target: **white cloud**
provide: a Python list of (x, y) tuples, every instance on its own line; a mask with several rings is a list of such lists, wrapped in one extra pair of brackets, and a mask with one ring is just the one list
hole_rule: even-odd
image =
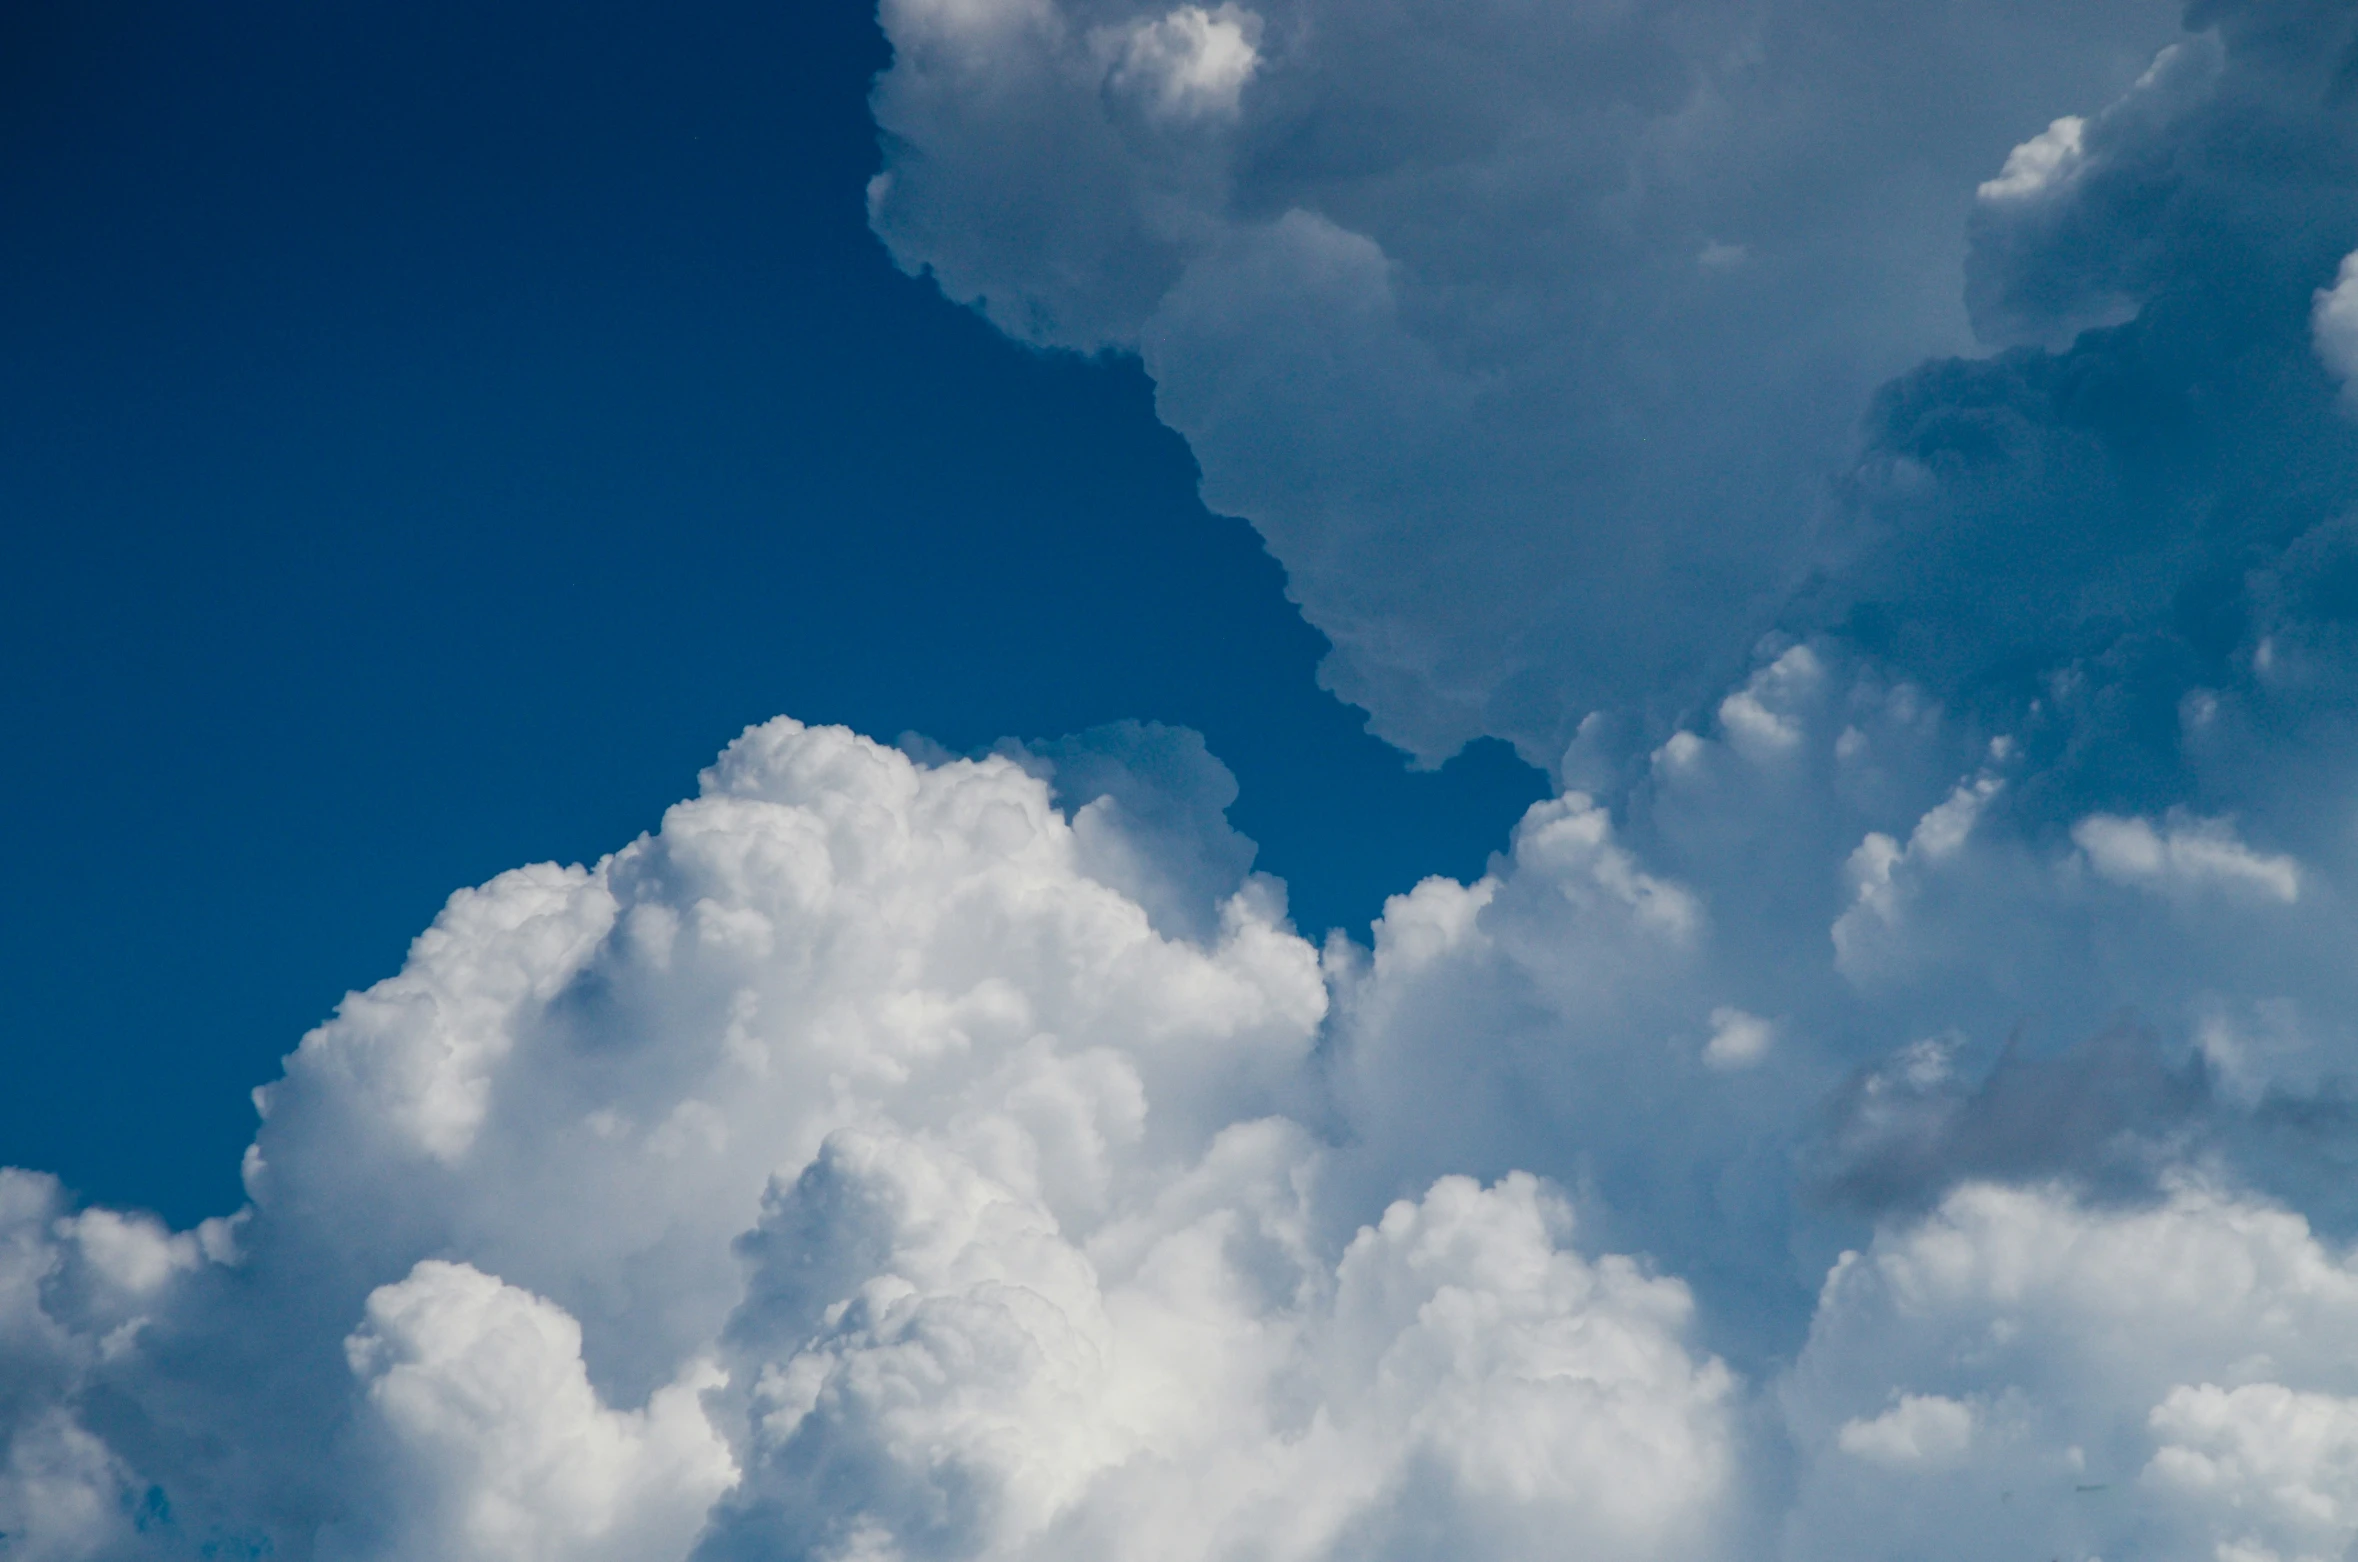
[[(946, 1546), (962, 1555), (1210, 1558), (1245, 1546), (1276, 1559), (1325, 1557), (1391, 1525), (1448, 1526), (1478, 1555), (1535, 1556), (1571, 1538), (1631, 1556), (1676, 1555), (1710, 1534), (1732, 1479), (1731, 1377), (1685, 1347), (1687, 1293), (1616, 1258), (1590, 1263), (1560, 1245), (1569, 1219), (1526, 1177), (1489, 1189), (1449, 1179), (1357, 1235), (1331, 1271), (1307, 1251), (1297, 1176), (1314, 1152), (1298, 1130), (1269, 1123), (1225, 1135), (1183, 1190), (1083, 1247), (1063, 1239), (1043, 1210), (928, 1146), (845, 1139), (769, 1207), (752, 1295), (730, 1331), (747, 1345), (739, 1370), (752, 1376), (752, 1480), (723, 1510), (712, 1552)], [(810, 1254), (791, 1239), (846, 1202), (883, 1222), (865, 1232), (828, 1220), (829, 1240), (874, 1240), (876, 1258), (809, 1287)], [(826, 1471), (828, 1504), (801, 1496)]]
[[(525, 869), (453, 898), (397, 976), (350, 1000), (291, 1056), (248, 1166), (253, 1208), (195, 1234), (68, 1202), (45, 1180), (15, 1177), (0, 1299), (9, 1381), (0, 1503), (59, 1549), (264, 1544), (344, 1556), (1212, 1558), (1243, 1550), (1312, 1562), (1450, 1534), (1460, 1555), (1509, 1562), (1561, 1553), (1746, 1560), (1789, 1528), (1797, 1558), (1944, 1553), (1965, 1512), (2000, 1499), (2023, 1546), (2148, 1533), (2080, 1520), (2134, 1489), (2158, 1534), (2300, 1552), (2325, 1543), (2250, 1492), (2339, 1490), (2244, 1399), (2227, 1422), (2153, 1419), (2178, 1389), (2358, 1393), (2319, 1342), (2358, 1322), (2358, 1279), (2299, 1218), (2259, 1197), (2168, 1179), (2119, 1208), (2023, 1179), (2102, 1173), (2119, 1134), (2204, 1134), (2232, 1164), (2285, 1089), (2314, 1090), (2342, 1041), (2311, 1022), (2343, 979), (2335, 898), (2306, 892), (2316, 946), (2258, 933), (2232, 900), (2120, 894), (2008, 802), (2043, 780), (2037, 767), (1831, 643), (1777, 649), (1615, 808), (1574, 793), (1535, 806), (1481, 879), (1429, 880), (1391, 902), (1369, 948), (1307, 946), (1220, 816), (1233, 784), (1196, 742), (1146, 726), (931, 765), (840, 731), (780, 721), (747, 732), (654, 832), (588, 869)], [(1987, 1064), (2026, 989), (2101, 1016), (2134, 995), (2164, 1017), (2175, 1045), (2244, 1060), (2220, 1096), (2134, 1048)], [(1825, 928), (1842, 915), (1880, 927), (1875, 981), (1852, 980)], [(2254, 949), (2310, 973), (2295, 1008), (2249, 996)], [(1841, 864), (1863, 834), (1890, 833), (1886, 871), (1846, 885)], [(1831, 1148), (1837, 1208), (1795, 1181)]]
[(2149, 1416), (2153, 1435), (2162, 1443), (2143, 1475), (2146, 1486), (2211, 1514), (2221, 1556), (2238, 1553), (2321, 1559), (2344, 1555), (2358, 1536), (2358, 1399), (2297, 1391), (2266, 1381), (2225, 1389), (2210, 1383), (2176, 1387)]
[(1192, 5), (1179, 7), (1161, 18), (1141, 19), (1109, 38), (1116, 61), (1108, 81), (1118, 90), (1144, 92), (1155, 114), (1175, 117), (1233, 116), (1238, 112), (1240, 95), (1260, 65), (1258, 46), (1263, 24), (1259, 16), (1230, 2), (1211, 10)]
[[(253, 1209), (201, 1237), (107, 1210), (71, 1211), (52, 1184), (12, 1173), (11, 1408), (0, 1504), (56, 1554), (216, 1545), (365, 1557), (1096, 1556), (1323, 1558), (1431, 1525), (1500, 1560), (1550, 1554), (1569, 1539), (1629, 1557), (1702, 1555), (1728, 1534), (1741, 1493), (1741, 1383), (1696, 1339), (1691, 1291), (1640, 1261), (1573, 1244), (1571, 1207), (1530, 1174), (1422, 1178), (1409, 1198), (1371, 1198), (1306, 1122), (1328, 1115), (1315, 1049), (1329, 1001), (1317, 954), (1281, 923), (1272, 885), (1239, 880), (1206, 927), (1161, 933), (1105, 866), (1168, 889), (1220, 842), (1182, 839), (1207, 773), (1164, 733), (1122, 728), (1039, 762), (1076, 787), (1069, 823), (1025, 758), (922, 764), (844, 732), (781, 721), (747, 732), (655, 832), (589, 869), (523, 869), (453, 898), (397, 976), (350, 1000), (290, 1057), (248, 1167)], [(1701, 929), (1691, 896), (1635, 865), (1599, 811), (1569, 798), (1535, 808), (1516, 846), (1526, 880), (1483, 889), (1431, 884), (1399, 905), (1374, 967), (1390, 982), (1446, 971), (1494, 895), (1531, 931), (1574, 925), (1675, 956)], [(1112, 755), (1117, 810), (1082, 801), (1091, 758)], [(140, 1406), (140, 1434), (81, 1415), (85, 1403)]]
[(1984, 811), (2004, 787), (2004, 780), (1988, 767), (1955, 785), (1946, 798), (1918, 818), (1904, 846), (1885, 832), (1869, 832), (1852, 851), (1843, 867), (1853, 893), (1853, 903), (1834, 922), (1830, 931), (1839, 966), (1855, 979), (1874, 979), (1905, 956), (1905, 921), (1912, 901), (1923, 892), (1927, 881), (1959, 859)]
[(2313, 344), (2319, 360), (2337, 378), (2344, 382), (2344, 402), (2349, 406), (2354, 393), (2347, 387), (2358, 378), (2358, 252), (2342, 258), (2334, 284), (2315, 293), (2312, 315)]
[(2193, 1044), (2223, 1091), (2248, 1106), (2257, 1105), (2273, 1087), (2304, 1095), (2315, 1094), (2321, 1083), (2320, 1070), (2331, 1067), (2337, 1049), (2322, 1044), (2296, 1001), (2274, 996), (2232, 1004), (2216, 998), (2200, 1006), (2193, 1028)]
[(428, 1260), (369, 1296), (363, 1326), (346, 1341), (346, 1354), (372, 1408), (405, 1456), (395, 1533), (383, 1543), (391, 1554), (503, 1562), (543, 1559), (630, 1559), (683, 1555), (713, 1501), (737, 1479), (725, 1445), (704, 1418), (697, 1396), (724, 1381), (707, 1363), (692, 1363), (641, 1410), (617, 1411), (600, 1404), (582, 1367), (580, 1326), (556, 1305), (462, 1264)]
[(1975, 1419), (1971, 1406), (1940, 1395), (1899, 1394), (1892, 1408), (1871, 1419), (1857, 1418), (1842, 1423), (1835, 1441), (1842, 1452), (1878, 1464), (1896, 1468), (1945, 1465), (1961, 1459), (1970, 1449)]
[(1766, 1057), (1775, 1039), (1775, 1027), (1771, 1022), (1737, 1008), (1722, 1005), (1711, 1010), (1712, 1033), (1703, 1053), (1704, 1061), (1712, 1067), (1724, 1070), (1750, 1067)]
[(2087, 816), (2073, 826), (2072, 837), (2099, 875), (2114, 882), (2163, 893), (2214, 890), (2258, 900), (2292, 904), (2300, 897), (2300, 867), (2290, 856), (2258, 853), (2240, 841), (2230, 820), (2198, 818), (2174, 812), (2158, 831), (2149, 820), (2101, 814)]
[(124, 1543), (137, 1505), (122, 1463), (103, 1442), (58, 1410), (39, 1413), (13, 1429), (0, 1470), (0, 1534), (5, 1534), (12, 1554), (36, 1562), (62, 1562), (99, 1555)]
[(1797, 1557), (1984, 1557), (1993, 1550), (2074, 1548), (2086, 1555), (2201, 1555), (2227, 1542), (2332, 1555), (2348, 1540), (2350, 1366), (2330, 1343), (2358, 1319), (2358, 1271), (2286, 1210), (2183, 1184), (2153, 1207), (2106, 1210), (2052, 1189), (1966, 1186), (1921, 1220), (1888, 1230), (1830, 1275), (1810, 1340), (1783, 1392), (1808, 1467), (1787, 1553)]
[(76, 1404), (104, 1343), (99, 1329), (79, 1329), (55, 1314), (72, 1255), (68, 1250), (78, 1230), (145, 1229), (146, 1221), (66, 1216), (66, 1201), (53, 1178), (0, 1167), (0, 1530), (13, 1551), (48, 1562), (90, 1557), (124, 1541), (139, 1506), (138, 1488), (121, 1458), (80, 1421)]
[(62, 1222), (60, 1234), (69, 1235), (82, 1256), (105, 1281), (126, 1292), (140, 1296), (157, 1290), (177, 1273), (194, 1268), (201, 1262), (199, 1239), (192, 1233), (170, 1233), (158, 1219), (141, 1213), (126, 1214), (95, 1207)]
[(1686, 1556), (1713, 1537), (1733, 1476), (1732, 1377), (1717, 1361), (1697, 1361), (1684, 1344), (1692, 1304), (1682, 1283), (1649, 1276), (1625, 1257), (1589, 1263), (1559, 1246), (1570, 1217), (1526, 1175), (1484, 1191), (1466, 1178), (1443, 1179), (1419, 1204), (1396, 1203), (1346, 1250), (1338, 1273), (1329, 1380), (1360, 1402), (1337, 1407), (1338, 1424), (1391, 1445), (1382, 1456), (1398, 1471), (1430, 1458), (1450, 1475), (1448, 1529), (1510, 1557), (1558, 1554), (1565, 1549), (1628, 1557)]
[[(164, 1488), (175, 1538), (290, 1548), (333, 1533), (354, 1554), (681, 1554), (727, 1462), (695, 1407), (744, 1284), (733, 1242), (756, 1225), (772, 1174), (795, 1175), (839, 1132), (928, 1144), (1061, 1232), (1086, 1234), (1153, 1202), (1230, 1126), (1309, 1099), (1304, 1072), (1328, 1000), (1315, 951), (1286, 928), (1274, 886), (1231, 878), (1223, 903), (1192, 911), (1225, 847), (1188, 827), (1209, 772), (1146, 728), (1092, 739), (1129, 807), (1068, 824), (1042, 780), (1008, 757), (925, 766), (847, 733), (782, 721), (747, 733), (654, 833), (589, 869), (526, 868), (454, 897), (396, 977), (351, 998), (291, 1056), (246, 1169), (255, 1209), (238, 1221), (180, 1235), (107, 1211), (30, 1215), (25, 1315), (41, 1331), (42, 1402), (69, 1416), (91, 1374), (174, 1430), (152, 1451), (251, 1404), (231, 1459), (118, 1451), (123, 1489)], [(1115, 862), (1170, 897), (1171, 935), (1106, 878)], [(197, 1378), (167, 1392), (147, 1351), (194, 1350)], [(1056, 773), (1089, 771), (1075, 750)]]
[[(456, 891), (434, 924), (416, 940), (401, 973), (343, 1001), (334, 1023), (305, 1038), (296, 1066), (331, 1072), (338, 1084), (370, 1102), (370, 1129), (389, 1133), (446, 1163), (464, 1155), (489, 1109), (493, 1073), (515, 1045), (514, 1025), (519, 1011), (554, 997), (610, 928), (615, 908), (603, 885), (579, 869), (546, 864), (513, 870), (480, 888)], [(267, 1118), (277, 1087), (263, 1087), (255, 1099)]]
[(2011, 150), (1999, 175), (1977, 186), (1977, 195), (1984, 201), (2017, 200), (2039, 195), (2066, 181), (2084, 160), (2083, 135), (2086, 123), (2080, 116), (2064, 116), (2054, 121), (2046, 130)]

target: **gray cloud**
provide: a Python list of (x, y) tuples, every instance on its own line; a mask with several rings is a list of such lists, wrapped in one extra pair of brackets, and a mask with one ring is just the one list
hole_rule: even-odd
[(1928, 1208), (1961, 1182), (2066, 1182), (2091, 1195), (2149, 1195), (2172, 1166), (2184, 1161), (2209, 1101), (2209, 1081), (2193, 1058), (2172, 1066), (2151, 1034), (2125, 1020), (2052, 1056), (2029, 1056), (2011, 1042), (1985, 1078), (1968, 1088), (1940, 1040), (1921, 1041), (1854, 1077), (1836, 1097), (1819, 1171), (1822, 1194), (1877, 1213)]
[(897, 54), (874, 99), (887, 144), (872, 217), (898, 258), (1028, 341), (1142, 351), (1165, 417), (1196, 449), (1208, 503), (1251, 519), (1287, 568), (1295, 600), (1336, 645), (1323, 676), (1389, 739), (1428, 759), (1488, 731), (1552, 767), (1583, 716), (1599, 707), (1672, 717), (1715, 690), (1819, 559), (1829, 474), (1843, 466), (1867, 392), (1920, 358), (1970, 341), (1960, 298), (1965, 224), (1977, 185), (2033, 129), (2124, 87), (2174, 33), (2170, 8), (2131, 0), (2063, 10), (2001, 3), (1902, 13), (1843, 3), (1356, 7), (1297, 0), (1232, 13), (1257, 19), (1252, 67), (1229, 108), (1175, 120), (1145, 111), (1123, 69), (1128, 40), (1167, 22), (1134, 4), (893, 1), (882, 12)]

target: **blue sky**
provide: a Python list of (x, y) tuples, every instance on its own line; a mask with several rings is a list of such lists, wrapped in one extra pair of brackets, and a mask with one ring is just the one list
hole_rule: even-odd
[(357, 1562), (1548, 1562), (2327, 1561), (2358, 1532), (2358, 428), (2358, 14), (2343, 0), (1566, 0), (881, 0), (757, 11), (49, 7), (0, 22), (0, 472), (15, 872), (6, 906), (11, 1086), (0, 1109), (0, 1559)]
[(1138, 717), (1195, 726), (1246, 783), (1235, 814), (1309, 930), (1365, 924), (1423, 872), (1476, 873), (1543, 779), (1495, 748), (1417, 775), (1313, 682), (1322, 641), (1301, 623), (1250, 527), (1203, 511), (1185, 445), (1156, 423), (1136, 364), (1028, 352), (893, 268), (865, 226), (861, 192), (877, 158), (864, 95), (886, 49), (859, 7), (365, 7), (337, 12), (264, 4), (225, 8), (24, 7), (7, 20), (0, 379), (9, 814), (27, 821), (3, 924), (13, 1089), (0, 1107), (0, 1160), (55, 1169), (85, 1193), (195, 1220), (234, 1201), (236, 1155), (254, 1128), (247, 1092), (343, 992), (381, 976), (452, 889), (528, 859), (592, 860), (650, 826), (692, 772), (747, 724), (783, 712), (967, 748)]

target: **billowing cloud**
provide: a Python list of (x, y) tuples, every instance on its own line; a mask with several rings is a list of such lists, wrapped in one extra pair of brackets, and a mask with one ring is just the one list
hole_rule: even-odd
[(2306, 0), (2200, 6), (2178, 32), (2146, 6), (1966, 7), (1890, 26), (1852, 6), (1361, 7), (889, 0), (876, 223), (900, 256), (1028, 341), (1140, 351), (1215, 500), (1253, 518), (1336, 651), (1328, 677), (1417, 755), (1500, 732), (1559, 777), (1479, 876), (1404, 886), (1366, 937), (1309, 945), (1225, 815), (1236, 781), (1191, 732), (1136, 721), (968, 757), (779, 720), (748, 730), (652, 832), (590, 867), (527, 866), (454, 896), (397, 974), (344, 1002), (264, 1089), (244, 1208), (185, 1232), (0, 1173), (0, 1554), (43, 1557), (887, 1559), (1768, 1559), (2342, 1555), (2358, 1538), (2358, 1385), (2336, 1344), (2358, 1325), (2358, 963), (2358, 424), (2344, 407), (2344, 257), (2358, 246), (2358, 127), (2344, 82), (2358, 21)]
[(2345, 594), (2336, 586), (2358, 466), (2358, 427), (2336, 407), (2333, 288), (2358, 224), (2349, 112), (2334, 74), (2350, 45), (2348, 16), (2327, 6), (2244, 4), (2196, 8), (2201, 31), (2170, 47), (2125, 95), (2062, 139), (2052, 130), (2022, 148), (2019, 180), (2000, 180), (1978, 200), (1966, 274), (1976, 330), (2009, 350), (1987, 359), (1931, 362), (1880, 392), (1848, 511), (1855, 552), (1818, 587), (1817, 614), (1946, 692), (2036, 716), (2052, 735), (2053, 806), (2092, 800), (2091, 814), (2150, 814), (2172, 806), (2215, 819), (2237, 793), (2272, 788), (2234, 758), (2321, 741), (2349, 696)]
[(895, 256), (1026, 341), (1143, 353), (1163, 415), (1194, 447), (1209, 504), (1252, 520), (1288, 570), (1293, 596), (1335, 646), (1323, 676), (1391, 741), (1430, 759), (1490, 732), (1552, 767), (1588, 712), (1650, 706), (1667, 717), (1710, 695), (1825, 557), (1829, 475), (1842, 467), (1869, 391), (1922, 358), (1971, 342), (1961, 299), (1966, 221), (1977, 200), (2020, 203), (2069, 181), (2082, 111), (2128, 85), (2177, 31), (2165, 0), (2112, 0), (2062, 9), (1999, 0), (1903, 15), (1840, 0), (1678, 4), (1335, 4), (1317, 0), (1168, 8), (1122, 0), (886, 0), (880, 14), (896, 52), (874, 98), (887, 152), (870, 211)]
[[(8, 1173), (6, 1507), (21, 1554), (515, 1557), (1233, 1555), (1323, 1558), (1443, 1531), (1515, 1557), (1575, 1538), (1614, 1555), (1684, 1557), (1718, 1543), (1741, 1496), (1741, 1379), (1698, 1341), (1686, 1284), (1586, 1241), (1566, 1198), (1530, 1174), (1437, 1177), (1401, 1200), (1338, 1201), (1315, 1050), (1330, 1002), (1319, 954), (1284, 926), (1278, 886), (1240, 877), (1202, 930), (1162, 932), (1105, 866), (1166, 892), (1231, 839), (1217, 811), (1182, 845), (1188, 801), (1224, 776), (1192, 737), (1132, 725), (1019, 755), (925, 764), (842, 731), (778, 722), (748, 731), (656, 832), (590, 869), (527, 868), (455, 896), (397, 976), (351, 998), (289, 1058), (246, 1168), (252, 1204), (193, 1233), (66, 1201), (49, 1181)], [(1533, 858), (1597, 880), (1605, 911), (1678, 936), (1690, 909), (1616, 856), (1594, 818), (1571, 812), (1526, 831)]]
[[(1369, 946), (1303, 943), (1218, 813), (1226, 775), (1183, 734), (1132, 725), (1004, 755), (930, 759), (783, 720), (747, 732), (654, 832), (589, 869), (526, 868), (455, 897), (397, 975), (354, 997), (290, 1057), (247, 1165), (250, 1205), (191, 1232), (68, 1201), (44, 1178), (8, 1174), (5, 1503), (27, 1556), (752, 1557), (1384, 1556), (1794, 1558), (1915, 1547), (1939, 1513), (2018, 1488), (2025, 1541), (2083, 1534), (2060, 1480), (2135, 1487), (2144, 1518), (2088, 1542), (2332, 1546), (2337, 1407), (2350, 1392), (2322, 1339), (2358, 1281), (2289, 1205), (2321, 1181), (2284, 1111), (2331, 1107), (2308, 1024), (2336, 977), (2253, 1008), (2243, 949), (2319, 899), (2164, 893), (2093, 872), (2084, 846), (1985, 793), (1969, 828), (1936, 822), (1992, 763), (1947, 715), (1832, 644), (1784, 651), (1720, 704), (1718, 723), (1668, 740), (1623, 821), (1578, 793), (1537, 804), (1481, 879), (1429, 881), (1392, 901)], [(2094, 1008), (2143, 985), (2157, 1032), (2111, 1032), (2058, 1058), (1989, 1053), (2026, 947), (2073, 965), (2109, 942), (2119, 978), (2081, 995)], [(1852, 844), (1914, 811), (1930, 880), (1885, 926), (1898, 958), (1870, 978), (1847, 967), (1834, 930), (1857, 911)], [(2190, 1313), (2159, 1278), (2183, 1262), (2214, 1276)], [(2091, 1366), (2114, 1330), (2137, 1344)]]
[(2048, 1187), (1961, 1187), (1926, 1219), (1843, 1257), (1827, 1280), (1817, 1322), (1783, 1395), (1804, 1467), (1790, 1544), (1795, 1556), (1971, 1558), (2028, 1550), (2077, 1556), (2340, 1556), (2358, 1533), (2349, 1439), (2351, 1373), (2331, 1342), (2351, 1326), (2358, 1271), (2291, 1213), (2190, 1183), (2141, 1208), (2094, 1207)]
[(424, 1259), (404, 1279), (371, 1292), (361, 1325), (345, 1342), (350, 1367), (365, 1387), (366, 1416), (389, 1449), (394, 1532), (381, 1542), (391, 1553), (481, 1559), (630, 1558), (679, 1554), (697, 1533), (713, 1500), (735, 1483), (737, 1471), (699, 1404), (698, 1393), (726, 1381), (708, 1362), (690, 1362), (677, 1381), (655, 1391), (643, 1409), (619, 1413), (600, 1404), (581, 1360), (581, 1327), (558, 1306), (461, 1263)]
[[(1296, 1129), (1262, 1123), (1234, 1129), (1169, 1197), (1084, 1241), (1011, 1192), (916, 1146), (837, 1140), (769, 1206), (748, 1302), (730, 1326), (750, 1388), (750, 1479), (725, 1505), (699, 1556), (853, 1555), (868, 1550), (971, 1556), (1325, 1557), (1395, 1544), (1397, 1533), (1452, 1534), (1484, 1552), (1523, 1556), (1573, 1537), (1610, 1555), (1679, 1557), (1710, 1538), (1732, 1482), (1732, 1376), (1687, 1347), (1688, 1292), (1617, 1257), (1592, 1264), (1561, 1245), (1571, 1218), (1526, 1176), (1486, 1189), (1459, 1177), (1390, 1208), (1330, 1265), (1308, 1246), (1301, 1177), (1311, 1152)], [(804, 1278), (838, 1241), (874, 1244), (873, 1272), (851, 1296), (825, 1303)]]

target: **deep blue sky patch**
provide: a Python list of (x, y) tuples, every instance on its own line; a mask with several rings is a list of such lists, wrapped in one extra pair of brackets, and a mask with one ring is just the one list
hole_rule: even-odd
[(51, 1168), (89, 1196), (153, 1206), (177, 1223), (233, 1208), (252, 1087), (343, 992), (386, 975), (450, 889), (531, 859), (589, 860), (637, 835), (740, 727), (778, 713), (969, 747), (1141, 717), (1197, 726), (1242, 782), (1234, 817), (1310, 932), (1365, 923), (1423, 872), (1475, 873), (1542, 780), (1494, 743), (1419, 775), (1313, 683), (1322, 647), (1248, 526), (1203, 512), (1186, 446), (1157, 423), (1136, 365), (1028, 352), (893, 268), (864, 225), (862, 189), (877, 160), (864, 95), (886, 49), (862, 6), (99, 4), (12, 6), (0, 26), (0, 638), (8, 759), (0, 783), (17, 838), (0, 926), (8, 1089), (0, 1094), (0, 1161)]

